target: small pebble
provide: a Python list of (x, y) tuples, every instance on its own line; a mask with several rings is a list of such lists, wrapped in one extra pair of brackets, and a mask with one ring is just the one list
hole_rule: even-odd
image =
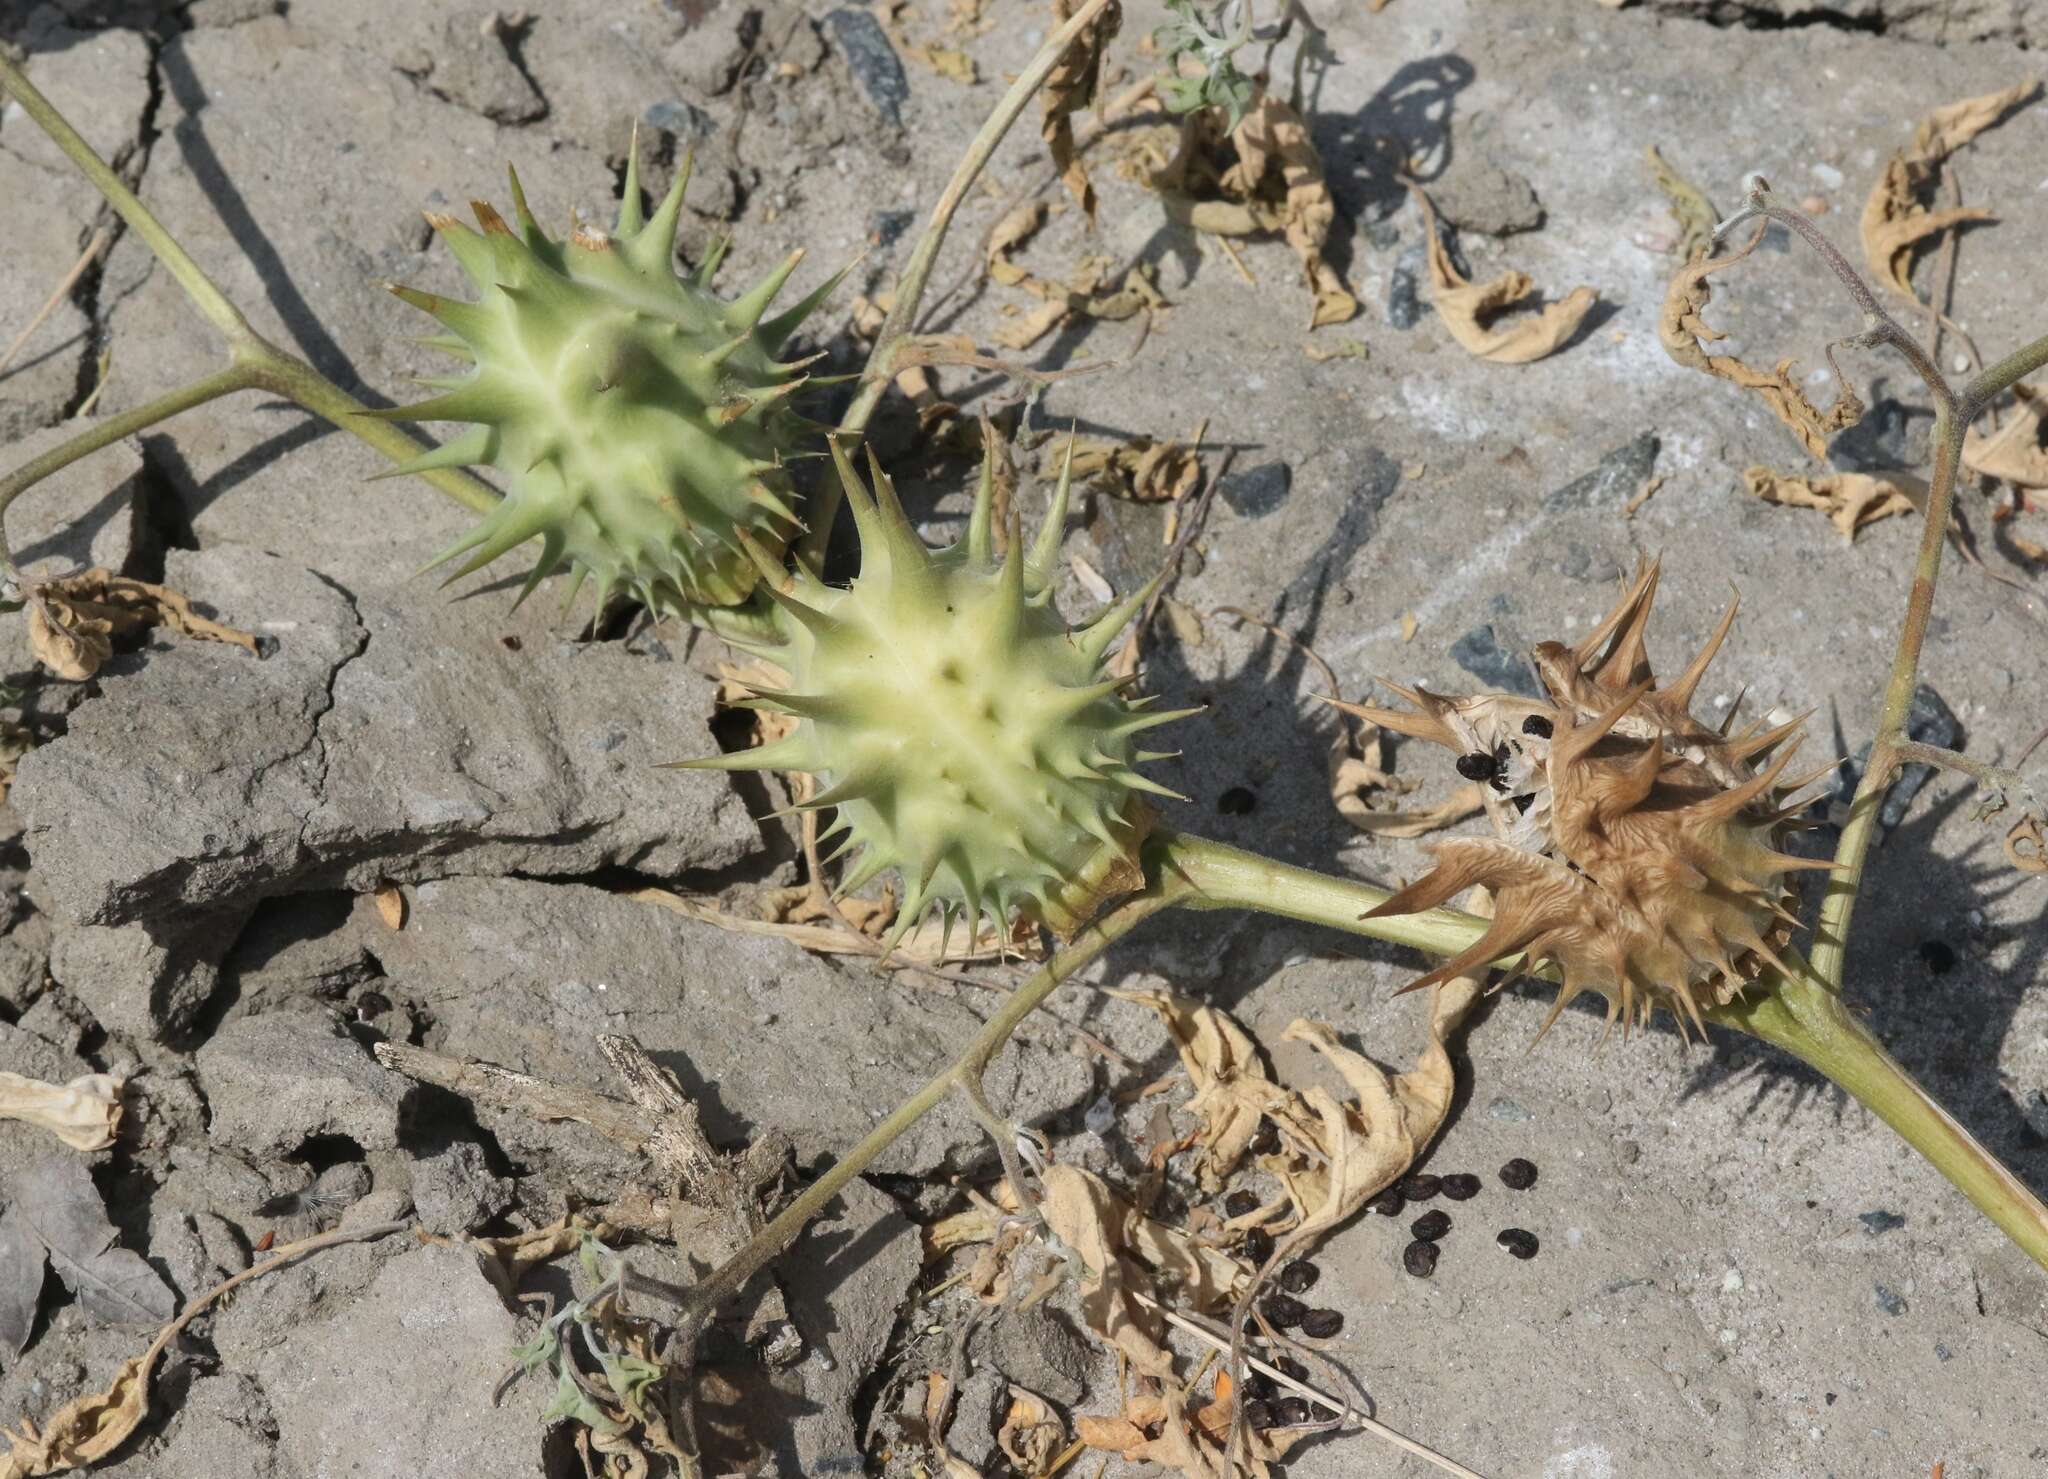
[(1263, 1266), (1272, 1256), (1274, 1249), (1274, 1241), (1272, 1235), (1262, 1229), (1255, 1228), (1245, 1232), (1242, 1249), (1247, 1259), (1259, 1266)]
[(1399, 1192), (1407, 1201), (1427, 1201), (1438, 1195), (1441, 1189), (1441, 1179), (1436, 1175), (1425, 1173), (1416, 1173), (1405, 1178), (1398, 1185)]
[(1337, 1335), (1343, 1326), (1343, 1317), (1340, 1312), (1330, 1309), (1315, 1309), (1307, 1312), (1300, 1324), (1301, 1334), (1312, 1339), (1328, 1339)]
[(1452, 1227), (1452, 1221), (1449, 1215), (1441, 1209), (1426, 1212), (1411, 1223), (1410, 1230), (1415, 1239), (1425, 1242), (1435, 1242), (1445, 1236)]
[(1459, 1173), (1441, 1177), (1441, 1191), (1444, 1196), (1455, 1201), (1468, 1200), (1476, 1195), (1482, 1187), (1479, 1176), (1467, 1173)]
[(1370, 1200), (1367, 1205), (1370, 1210), (1382, 1216), (1395, 1217), (1401, 1215), (1405, 1208), (1405, 1200), (1398, 1189), (1390, 1188)]
[(1249, 1150), (1256, 1155), (1270, 1155), (1279, 1153), (1283, 1147), (1277, 1126), (1269, 1119), (1262, 1119), (1259, 1129), (1250, 1143)]
[(1238, 1190), (1230, 1193), (1225, 1199), (1224, 1208), (1227, 1217), (1234, 1219), (1246, 1216), (1258, 1210), (1261, 1204), (1256, 1194), (1247, 1190)]
[(1267, 1298), (1261, 1306), (1266, 1317), (1276, 1328), (1285, 1330), (1300, 1325), (1308, 1311), (1302, 1301), (1284, 1293), (1276, 1293)]
[(1403, 1267), (1410, 1275), (1420, 1278), (1430, 1278), (1435, 1271), (1439, 1255), (1438, 1244), (1428, 1241), (1418, 1240), (1409, 1244), (1403, 1254)]
[(1518, 1259), (1527, 1260), (1535, 1257), (1539, 1247), (1537, 1238), (1525, 1229), (1510, 1228), (1499, 1232), (1497, 1239), (1497, 1244)]
[(1537, 1180), (1538, 1170), (1534, 1163), (1526, 1159), (1517, 1157), (1506, 1162), (1498, 1173), (1500, 1182), (1511, 1190), (1521, 1191), (1531, 1188)]
[(1263, 1430), (1275, 1426), (1276, 1416), (1272, 1403), (1262, 1398), (1255, 1398), (1247, 1401), (1243, 1409), (1243, 1415), (1248, 1426), (1255, 1430)]
[(1287, 1264), (1279, 1272), (1277, 1280), (1281, 1287), (1291, 1294), (1301, 1294), (1313, 1287), (1318, 1280), (1320, 1271), (1313, 1262), (1298, 1259)]
[(1279, 1424), (1283, 1426), (1299, 1426), (1307, 1424), (1310, 1420), (1310, 1408), (1306, 1399), (1297, 1396), (1284, 1399), (1276, 1404), (1274, 1410)]

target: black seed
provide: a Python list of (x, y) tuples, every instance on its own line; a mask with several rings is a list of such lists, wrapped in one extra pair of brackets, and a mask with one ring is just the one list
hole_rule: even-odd
[(1272, 1361), (1273, 1365), (1293, 1380), (1306, 1381), (1308, 1374), (1306, 1366), (1294, 1357), (1283, 1355), (1277, 1357)]
[(377, 1016), (392, 1009), (392, 1003), (388, 997), (376, 991), (366, 991), (357, 996), (355, 1004), (360, 1017), (364, 1018)]
[(1275, 1411), (1279, 1424), (1285, 1426), (1298, 1426), (1307, 1424), (1310, 1420), (1310, 1409), (1307, 1401), (1299, 1396), (1286, 1398), (1275, 1405)]
[(1439, 1255), (1438, 1244), (1428, 1241), (1418, 1240), (1408, 1245), (1403, 1254), (1403, 1266), (1408, 1273), (1419, 1278), (1430, 1278), (1435, 1271)]
[(1537, 1237), (1526, 1230), (1517, 1228), (1508, 1228), (1498, 1234), (1497, 1243), (1517, 1259), (1527, 1260), (1535, 1257), (1539, 1247)]
[(1917, 948), (1918, 954), (1930, 973), (1937, 975), (1944, 974), (1953, 968), (1957, 962), (1957, 954), (1953, 947), (1938, 938), (1922, 941)]
[(1389, 1188), (1375, 1197), (1367, 1204), (1370, 1210), (1383, 1216), (1394, 1217), (1401, 1215), (1405, 1208), (1405, 1200), (1400, 1191), (1394, 1188)]
[(1242, 1249), (1247, 1259), (1261, 1267), (1271, 1258), (1274, 1248), (1274, 1241), (1271, 1234), (1261, 1229), (1255, 1228), (1245, 1232)]
[(506, 634), (501, 637), (501, 643), (508, 651), (517, 652), (522, 650), (523, 642), (517, 634)]
[(1527, 793), (1511, 798), (1519, 814), (1526, 815), (1535, 800), (1535, 793)]
[(1238, 1190), (1231, 1193), (1225, 1198), (1224, 1209), (1227, 1216), (1234, 1219), (1248, 1215), (1258, 1210), (1261, 1204), (1257, 1195), (1247, 1190)]
[(1247, 1372), (1244, 1383), (1244, 1391), (1248, 1399), (1259, 1400), (1269, 1399), (1276, 1393), (1276, 1386), (1272, 1378), (1261, 1371), (1253, 1370)]
[(1499, 1179), (1504, 1186), (1517, 1191), (1527, 1190), (1535, 1184), (1538, 1176), (1538, 1169), (1535, 1164), (1524, 1158), (1517, 1157), (1503, 1164), (1498, 1173)]
[(1243, 1409), (1243, 1414), (1247, 1425), (1256, 1430), (1262, 1430), (1275, 1426), (1276, 1416), (1272, 1403), (1264, 1399), (1255, 1398), (1247, 1401)]
[(1552, 737), (1553, 727), (1551, 720), (1541, 715), (1529, 715), (1523, 720), (1522, 733), (1546, 739)]
[(1477, 1194), (1481, 1188), (1480, 1178), (1467, 1172), (1443, 1176), (1441, 1190), (1445, 1197), (1455, 1201), (1468, 1200)]
[(1293, 1260), (1280, 1270), (1277, 1280), (1281, 1287), (1291, 1294), (1301, 1294), (1313, 1287), (1319, 1279), (1319, 1269), (1315, 1264), (1306, 1260)]
[(1247, 787), (1237, 786), (1229, 789), (1222, 793), (1217, 802), (1218, 811), (1225, 815), (1248, 815), (1255, 809), (1257, 802), (1257, 795)]
[(1439, 1240), (1451, 1230), (1452, 1220), (1446, 1212), (1438, 1209), (1426, 1213), (1416, 1219), (1410, 1226), (1411, 1234), (1418, 1240), (1432, 1242)]
[(1398, 1185), (1399, 1192), (1408, 1201), (1427, 1201), (1438, 1195), (1441, 1189), (1441, 1177), (1426, 1173), (1417, 1173), (1404, 1178)]
[(1482, 781), (1490, 779), (1496, 771), (1496, 761), (1492, 755), (1481, 752), (1473, 752), (1459, 757), (1455, 763), (1455, 767), (1459, 774), (1467, 780)]
[(1340, 1312), (1330, 1309), (1315, 1309), (1307, 1312), (1301, 1323), (1300, 1328), (1303, 1335), (1315, 1339), (1327, 1339), (1336, 1336), (1342, 1328), (1344, 1318)]
[(1266, 1317), (1277, 1329), (1288, 1329), (1299, 1325), (1308, 1312), (1302, 1301), (1284, 1293), (1277, 1293), (1268, 1297), (1261, 1306)]
[(1257, 1155), (1268, 1155), (1280, 1153), (1282, 1147), (1282, 1142), (1277, 1126), (1269, 1119), (1262, 1119), (1259, 1128), (1249, 1145), (1250, 1152)]

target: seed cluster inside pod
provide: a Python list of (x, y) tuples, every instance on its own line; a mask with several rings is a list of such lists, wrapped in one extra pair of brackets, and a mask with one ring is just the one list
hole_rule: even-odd
[(1564, 983), (1543, 1031), (1580, 992), (1595, 991), (1607, 998), (1609, 1024), (1646, 1022), (1656, 1004), (1669, 1008), (1682, 1026), (1702, 1027), (1701, 999), (1727, 1002), (1767, 964), (1784, 967), (1778, 951), (1798, 926), (1787, 874), (1831, 865), (1779, 850), (1803, 806), (1791, 794), (1834, 766), (1786, 781), (1804, 718), (1732, 732), (1735, 710), (1716, 728), (1690, 713), (1691, 698), (1735, 620), (1736, 603), (1677, 680), (1658, 685), (1644, 643), (1660, 567), (1644, 562), (1614, 609), (1578, 644), (1542, 643), (1532, 654), (1547, 700), (1500, 694), (1454, 697), (1389, 684), (1412, 708), (1339, 704), (1365, 720), (1455, 751), (1461, 774), (1485, 781), (1494, 838), (1454, 838), (1433, 845), (1434, 869), (1371, 912), (1374, 917), (1432, 909), (1477, 884), (1494, 893), (1494, 920), (1480, 941), (1405, 988), (1428, 986), (1523, 951), (1517, 970), (1555, 964)]
[(1142, 732), (1195, 711), (1149, 712), (1128, 679), (1104, 676), (1107, 650), (1150, 593), (1142, 589), (1071, 631), (1052, 602), (1051, 589), (1071, 483), (1071, 463), (1063, 471), (1045, 522), (1029, 551), (1013, 518), (1002, 555), (995, 553), (992, 467), (985, 464), (966, 533), (945, 550), (929, 550), (905, 516), (889, 479), (873, 463), (873, 497), (837, 442), (832, 452), (860, 538), (860, 572), (848, 588), (829, 587), (805, 570), (786, 573), (767, 550), (748, 539), (785, 635), (780, 644), (751, 647), (791, 675), (788, 688), (757, 693), (753, 705), (797, 718), (793, 733), (757, 749), (682, 763), (707, 769), (785, 769), (817, 776), (821, 789), (798, 810), (835, 809), (824, 838), (843, 838), (833, 858), (857, 852), (839, 886), (844, 892), (895, 869), (904, 885), (894, 939), (936, 907), (977, 927), (985, 914), (1001, 926), (1015, 908), (1065, 934), (1132, 865), (1149, 817), (1143, 794), (1176, 796), (1137, 768), (1168, 756), (1138, 747)]
[(808, 427), (789, 402), (809, 382), (801, 364), (777, 360), (791, 335), (838, 281), (836, 276), (778, 317), (767, 311), (804, 254), (795, 252), (740, 298), (724, 302), (709, 287), (725, 247), (715, 246), (689, 278), (673, 270), (673, 246), (688, 173), (686, 166), (652, 216), (643, 219), (637, 178), (630, 163), (615, 229), (579, 222), (564, 241), (540, 230), (513, 175), (517, 234), (489, 204), (472, 203), (479, 231), (440, 214), (427, 216), (478, 291), (475, 302), (451, 299), (394, 284), (391, 291), (436, 317), (448, 332), (424, 342), (472, 363), (466, 372), (424, 381), (441, 393), (423, 402), (372, 414), (391, 420), (467, 422), (471, 428), (386, 476), (468, 465), (492, 468), (506, 487), (505, 499), (432, 563), (468, 556), (451, 580), (482, 568), (517, 546), (539, 539), (541, 550), (520, 599), (564, 563), (574, 572), (571, 599), (586, 577), (595, 580), (600, 599), (627, 594), (658, 612), (736, 603), (748, 596), (757, 575), (740, 536), (779, 550), (798, 523), (783, 462)]

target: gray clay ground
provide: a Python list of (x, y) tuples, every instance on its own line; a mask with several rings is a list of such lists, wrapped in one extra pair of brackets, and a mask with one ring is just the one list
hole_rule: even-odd
[[(797, 867), (762, 786), (652, 766), (712, 746), (714, 646), (670, 627), (586, 645), (544, 598), (514, 613), (502, 581), (449, 599), (409, 573), (465, 525), (460, 510), (294, 410), (247, 396), (201, 409), (75, 467), (15, 507), (13, 547), (47, 570), (98, 563), (169, 581), (276, 651), (154, 640), (84, 687), (42, 685), (6, 824), (0, 1066), (59, 1080), (98, 1066), (132, 1076), (130, 1140), (93, 1167), (123, 1237), (187, 1298), (247, 1263), (255, 1240), (403, 1213), (442, 1233), (534, 1225), (632, 1184), (634, 1160), (579, 1129), (469, 1108), (379, 1069), (364, 1044), (384, 1035), (590, 1087), (610, 1087), (594, 1036), (628, 1030), (677, 1071), (722, 1141), (778, 1127), (807, 1168), (830, 1158), (969, 1037), (992, 998), (875, 975), (620, 899), (621, 884), (721, 893), (739, 911)], [(1033, 422), (1106, 437), (1206, 435), (1233, 468), (1175, 595), (1195, 610), (1248, 606), (1312, 641), (1355, 695), (1378, 673), (1451, 689), (1506, 672), (1529, 642), (1587, 629), (1640, 552), (1665, 556), (1656, 655), (1688, 656), (1735, 584), (1746, 606), (1707, 697), (1818, 711), (1817, 749), (1867, 738), (1917, 531), (1894, 519), (1846, 546), (1818, 515), (1749, 500), (1738, 471), (1798, 454), (1756, 404), (1667, 362), (1654, 337), (1670, 220), (1640, 161), (1651, 142), (1728, 207), (1747, 170), (1822, 202), (1845, 242), (1875, 171), (1928, 108), (2037, 73), (2048, 22), (2020, 1), (1949, 5), (1397, 0), (1380, 14), (1327, 6), (1336, 55), (1311, 114), (1341, 212), (1334, 255), (1367, 309), (1320, 340), (1363, 340), (1371, 359), (1306, 357), (1307, 296), (1284, 243), (1245, 247), (1254, 285), (1102, 161), (1099, 235), (1059, 215), (1024, 260), (1056, 277), (1086, 250), (1152, 263), (1169, 302), (1135, 361), (1051, 389)], [(1599, 1017), (1576, 1009), (1531, 1053), (1544, 999), (1510, 992), (1467, 1035), (1459, 1106), (1429, 1165), (1486, 1174), (1428, 1283), (1399, 1271), (1400, 1230), (1368, 1216), (1325, 1247), (1318, 1296), (1347, 1317), (1335, 1350), (1388, 1421), (1490, 1476), (2025, 1476), (2048, 1472), (2048, 1283), (1956, 1193), (1855, 1104), (1778, 1054), (1725, 1038), (1688, 1050), (1666, 1026), (1594, 1053)], [(263, 329), (370, 398), (405, 397), (420, 323), (379, 281), (455, 285), (418, 212), (501, 193), (508, 160), (548, 221), (609, 212), (631, 118), (702, 140), (685, 256), (730, 223), (732, 285), (803, 243), (817, 274), (866, 250), (814, 337), (850, 365), (852, 296), (887, 287), (959, 150), (1046, 27), (1045, 7), (994, 0), (973, 86), (909, 62), (894, 94), (860, 11), (553, 0), (494, 30), (483, 7), (393, 0), (5, 0), (0, 37)], [(173, 1352), (157, 1379), (159, 1415), (106, 1471), (148, 1479), (540, 1473), (542, 1393), (529, 1383), (492, 1412), (489, 1388), (525, 1329), (460, 1254), (395, 1239), (342, 1249), (251, 1287)], [(2015, 883), (1957, 783), (1928, 784), (1877, 853), (1851, 965), (1854, 998), (1907, 1065), (2024, 1179), (2048, 1190), (2048, 891)], [(944, 1365), (959, 1296), (913, 1307), (918, 1222), (950, 1207), (949, 1177), (991, 1173), (973, 1124), (949, 1108), (897, 1146), (812, 1234), (782, 1277), (806, 1353), (748, 1408), (780, 1474), (852, 1474), (893, 1444), (896, 1473), (917, 1472), (890, 1376)], [(1307, 864), (1383, 880), (1418, 872), (1415, 844), (1363, 840), (1329, 806), (1316, 673), (1256, 632), (1215, 618), (1152, 638), (1149, 684), (1210, 714), (1179, 729), (1172, 822)], [(1296, 1015), (1330, 1019), (1385, 1063), (1409, 1062), (1422, 1033), (1403, 952), (1260, 919), (1189, 915), (1154, 924), (1099, 964), (1094, 981), (1168, 987), (1224, 1005), (1269, 1042)], [(129, 409), (213, 363), (209, 335), (139, 242), (124, 236), (0, 382), (7, 466), (50, 444), (112, 350), (100, 415)], [(1003, 1055), (990, 1090), (1073, 1160), (1122, 1176), (1142, 1159), (1143, 1114), (1096, 1134), (1086, 1108), (1167, 1069), (1170, 1049), (1147, 1014), (1074, 986)], [(2042, 576), (2000, 586), (1950, 559), (1925, 669), (1971, 754), (2011, 757), (2048, 719)], [(1435, 185), (1476, 278), (1517, 265), (1553, 294), (1591, 283), (1606, 307), (1565, 353), (1522, 369), (1474, 362), (1413, 299), (1422, 227), (1390, 173), (1401, 157)], [(2000, 214), (1961, 249), (1955, 313), (1993, 351), (2048, 329), (2036, 244), (2048, 237), (2048, 106), (2036, 102), (1959, 161), (1970, 199)], [(18, 110), (0, 116), (0, 339), (10, 338), (76, 256), (99, 208)], [(1061, 1300), (977, 1338), (954, 1447), (989, 1472), (1005, 1378), (1079, 1412), (1113, 1407), (1114, 1371), (1075, 1337)], [(1772, 245), (1718, 305), (1750, 358), (1803, 357), (1858, 325), (1813, 261)], [(45, 1416), (141, 1347), (136, 1329), (98, 1326), (52, 1282), (27, 1353), (0, 1352), (0, 1419)], [(1893, 362), (1854, 359), (1878, 411), (1835, 450), (1838, 467), (1913, 466), (1924, 458), (1925, 400)], [(1068, 547), (1125, 590), (1161, 556), (1159, 511), (1097, 496), (1081, 509)], [(967, 465), (921, 454), (898, 406), (877, 434), (937, 528), (956, 524)], [(1303, 1479), (1431, 1472), (1366, 1438), (1310, 1443), (1287, 1469)], [(1122, 359), (1135, 322), (1091, 325), (1036, 348), (1046, 366)], [(1009, 298), (995, 287), (956, 298), (947, 326), (986, 341)], [(760, 34), (794, 74), (731, 88), (739, 37)], [(0, 1123), (0, 1202), (48, 1146)], [(977, 194), (938, 277), (951, 282), (1001, 205)], [(1028, 123), (992, 171), (1006, 193), (1044, 168)], [(405, 885), (411, 916), (394, 934), (366, 897), (385, 878)], [(1517, 1198), (1491, 1180), (1511, 1154), (1540, 1162), (1541, 1182)], [(1510, 1220), (1544, 1241), (1527, 1265), (1491, 1245)], [(1442, 767), (1410, 747), (1397, 769), (1445, 784)], [(944, 8), (913, 4), (911, 34), (940, 35)], [(1079, 1023), (1136, 1067), (1075, 1049)], [(1134, 5), (1119, 56), (1153, 25)], [(949, 394), (1007, 395), (953, 373)], [(29, 668), (11, 617), (7, 670)]]

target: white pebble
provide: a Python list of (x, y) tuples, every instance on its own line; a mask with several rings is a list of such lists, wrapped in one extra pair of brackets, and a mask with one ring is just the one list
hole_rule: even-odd
[(1726, 1272), (1721, 1283), (1722, 1290), (1726, 1293), (1738, 1292), (1744, 1288), (1744, 1280), (1738, 1270), (1731, 1268)]
[(1811, 172), (1813, 178), (1825, 188), (1831, 190), (1840, 188), (1844, 181), (1844, 177), (1840, 170), (1824, 163), (1813, 165)]

